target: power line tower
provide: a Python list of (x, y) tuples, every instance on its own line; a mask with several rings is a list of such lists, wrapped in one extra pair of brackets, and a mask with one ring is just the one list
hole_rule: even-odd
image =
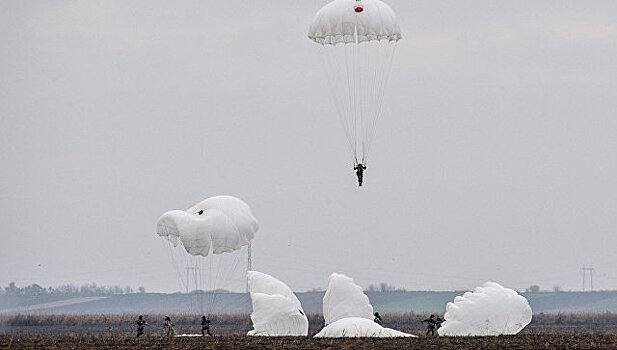
[(593, 272), (594, 268), (590, 266), (591, 267), (585, 267), (587, 266), (583, 265), (582, 270), (582, 283), (583, 281), (582, 288), (583, 292), (585, 291), (586, 281), (586, 277), (587, 271), (589, 274), (590, 286), (590, 290), (593, 291)]
[(187, 295), (189, 293), (190, 279), (190, 272), (192, 271), (193, 273), (195, 289), (197, 289), (198, 282), (197, 284), (197, 278), (200, 268), (196, 266), (195, 267), (186, 265), (188, 266), (185, 267), (186, 273), (186, 291)]
[[(252, 271), (252, 253), (251, 242), (249, 241), (247, 248), (247, 271)], [(247, 274), (246, 286), (246, 290), (247, 294), (249, 292), (248, 287), (248, 276)]]
[(249, 241), (247, 249), (247, 271), (252, 271), (252, 255), (251, 242)]

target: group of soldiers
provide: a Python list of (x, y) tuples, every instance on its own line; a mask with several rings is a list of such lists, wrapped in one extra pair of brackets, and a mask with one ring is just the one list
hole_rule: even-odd
[[(438, 316), (431, 314), (430, 317), (424, 320), (427, 324), (426, 336), (434, 336), (436, 330), (440, 327), (443, 320)], [(163, 329), (166, 336), (173, 337), (175, 333), (173, 328), (174, 326), (169, 316), (165, 316), (163, 325)], [(202, 336), (212, 336), (210, 329), (210, 325), (211, 321), (205, 316), (201, 316), (201, 321), (202, 331), (201, 329)], [(137, 338), (144, 334), (145, 326), (149, 324), (144, 320), (143, 315), (139, 315), (136, 322), (137, 326)], [(383, 322), (379, 312), (374, 312), (374, 322), (382, 326), (383, 326)]]
[[(433, 336), (435, 335), (435, 331), (441, 327), (441, 322), (445, 321), (438, 316), (433, 315), (435, 314), (431, 314), (429, 318), (425, 319), (426, 320), (422, 321), (427, 323), (427, 327), (426, 336), (430, 336), (429, 335)], [(383, 326), (383, 322), (381, 317), (379, 313), (375, 311), (374, 316), (374, 322), (380, 325), (381, 326)]]
[(435, 317), (435, 315), (431, 314), (429, 318), (426, 319), (422, 322), (427, 322), (427, 327), (426, 336), (430, 335), (429, 334), (430, 332), (431, 336), (435, 336), (435, 331), (441, 327), (441, 324), (444, 320), (439, 317), (440, 316)]
[[(163, 326), (163, 330), (166, 336), (171, 337), (175, 335), (174, 329), (174, 325), (171, 320), (170, 316), (165, 316)], [(210, 329), (210, 325), (211, 321), (205, 316), (201, 316), (201, 324), (202, 328), (201, 330), (202, 336), (212, 336)], [(136, 322), (137, 328), (137, 338), (144, 334), (145, 327), (149, 324), (144, 320), (143, 315), (139, 315)]]

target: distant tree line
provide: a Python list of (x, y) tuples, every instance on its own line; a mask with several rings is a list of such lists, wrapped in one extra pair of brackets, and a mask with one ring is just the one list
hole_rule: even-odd
[(407, 290), (406, 289), (393, 286), (386, 283), (381, 283), (377, 285), (372, 284), (365, 290), (368, 292), (404, 292)]
[(138, 287), (136, 291), (130, 286), (123, 287), (119, 286), (100, 286), (95, 283), (88, 284), (84, 284), (80, 286), (72, 284), (66, 284), (54, 287), (43, 287), (37, 284), (33, 284), (23, 287), (19, 287), (12, 281), (9, 285), (4, 288), (0, 287), (0, 295), (11, 296), (37, 296), (54, 295), (76, 297), (111, 295), (129, 294), (138, 293), (145, 293), (145, 288), (142, 286)]

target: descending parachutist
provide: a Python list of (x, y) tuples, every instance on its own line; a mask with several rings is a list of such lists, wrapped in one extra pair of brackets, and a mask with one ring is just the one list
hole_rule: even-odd
[(354, 10), (356, 13), (360, 13), (364, 11), (363, 6), (361, 0), (356, 0), (356, 2), (354, 6)]
[(366, 166), (361, 163), (358, 164), (354, 166), (354, 170), (356, 170), (356, 174), (358, 179), (358, 184), (361, 188), (363, 180), (363, 171), (366, 170)]
[[(317, 12), (309, 28), (308, 37), (322, 48), (326, 72), (338, 113), (351, 154), (351, 159), (355, 160), (354, 166), (360, 162), (364, 164), (372, 144), (376, 126), (381, 114), (381, 108), (385, 89), (392, 65), (392, 61), (397, 43), (401, 38), (400, 26), (395, 11), (381, 0), (332, 0)], [(357, 173), (360, 187), (362, 185), (362, 173), (363, 167)], [(369, 2), (368, 12), (364, 7), (364, 2)]]

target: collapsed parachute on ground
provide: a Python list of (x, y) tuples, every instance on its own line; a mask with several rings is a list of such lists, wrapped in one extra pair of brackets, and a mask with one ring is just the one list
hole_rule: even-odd
[(325, 320), (325, 324), (329, 325), (343, 318), (356, 317), (368, 319), (373, 321), (373, 308), (369, 301), (368, 297), (364, 293), (361, 287), (354, 283), (353, 279), (343, 274), (332, 273), (330, 277), (327, 289), (323, 299), (323, 315)]
[(323, 49), (324, 66), (339, 118), (343, 127), (354, 162), (366, 164), (376, 125), (380, 116), (383, 99), (397, 42), (401, 39), (401, 32), (396, 14), (388, 5), (379, 0), (364, 0), (361, 12), (353, 10), (359, 5), (355, 0), (334, 0), (323, 7), (317, 12), (309, 28), (308, 37)]
[(341, 338), (344, 337), (414, 337), (413, 335), (405, 333), (388, 328), (383, 327), (371, 320), (359, 317), (347, 317), (339, 320), (324, 327), (315, 337)]
[(184, 211), (180, 210), (172, 210), (165, 213), (160, 217), (157, 223), (157, 234), (167, 239), (175, 247), (181, 244), (189, 255), (207, 256), (210, 252), (217, 254), (235, 251), (248, 244), (258, 229), (258, 223), (247, 204), (240, 199), (230, 196), (216, 196), (207, 199)]
[(269, 275), (255, 271), (247, 271), (249, 289), (253, 310), (251, 317), (254, 329), (248, 332), (248, 335), (257, 336), (307, 336), (309, 324), (299, 301), (289, 287), (279, 280)]
[(467, 292), (462, 296), (458, 296), (446, 305), (445, 321), (438, 330), (439, 335), (446, 336), (485, 336), (508, 335), (516, 334), (532, 321), (532, 311), (526, 299), (515, 291), (493, 282), (486, 282), (483, 286), (477, 287), (471, 292)]

